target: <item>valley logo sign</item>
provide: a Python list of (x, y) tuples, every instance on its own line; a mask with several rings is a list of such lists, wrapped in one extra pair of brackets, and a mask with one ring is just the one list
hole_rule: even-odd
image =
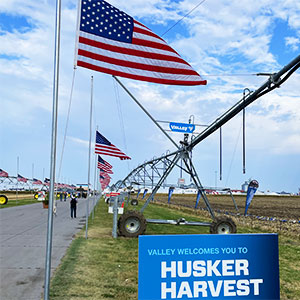
[(170, 121), (169, 126), (171, 130), (171, 131), (175, 132), (192, 133), (195, 129), (195, 125), (193, 124), (179, 123), (171, 122)]
[(279, 276), (278, 234), (232, 234), (230, 235), (171, 235), (149, 236), (139, 236), (139, 267), (138, 300), (173, 299), (280, 299)]

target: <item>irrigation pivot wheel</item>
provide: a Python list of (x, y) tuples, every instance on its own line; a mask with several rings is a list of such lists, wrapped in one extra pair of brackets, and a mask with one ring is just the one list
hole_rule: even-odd
[(123, 236), (132, 238), (137, 237), (145, 232), (146, 228), (146, 220), (142, 213), (138, 211), (128, 211), (122, 215), (121, 216), (118, 221), (118, 227), (120, 235), (124, 235)]
[(226, 217), (222, 217), (218, 219), (214, 220), (210, 226), (210, 233), (215, 234), (229, 234), (236, 233), (236, 226), (234, 222), (231, 218)]
[(7, 196), (4, 195), (0, 195), (0, 205), (3, 205), (7, 204), (8, 200)]
[(138, 205), (138, 200), (136, 199), (132, 199), (131, 201), (131, 205), (136, 206)]

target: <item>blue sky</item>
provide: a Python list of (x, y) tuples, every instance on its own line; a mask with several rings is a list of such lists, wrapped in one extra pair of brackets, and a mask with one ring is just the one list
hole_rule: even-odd
[[(207, 86), (187, 87), (165, 86), (124, 79), (120, 79), (156, 119), (177, 122), (187, 122), (190, 115), (194, 115), (196, 124), (209, 124), (241, 98), (245, 87), (255, 91), (267, 78), (251, 75), (260, 72), (276, 72), (298, 55), (300, 47), (300, 2), (293, 1), (257, 0), (251, 1), (207, 0), (162, 37), (208, 81)], [(0, 2), (0, 151), (0, 167), (13, 176), (17, 174), (17, 156), (20, 161), (19, 172), (23, 177), (32, 178), (32, 164), (35, 178), (49, 177), (50, 159), (54, 40), (55, 1), (12, 0)], [(218, 186), (239, 188), (244, 181), (250, 178), (259, 180), (261, 190), (297, 192), (300, 185), (300, 106), (299, 83), (299, 70), (280, 88), (264, 96), (246, 108), (247, 129), (246, 174), (242, 174), (242, 141), (241, 128), (242, 120), (240, 114), (223, 127), (223, 180), (216, 182)], [(114, 167), (113, 182), (124, 178), (132, 169), (141, 163), (175, 148), (171, 144), (120, 87), (116, 85), (111, 76), (79, 68), (75, 72), (75, 81), (71, 108), (70, 119), (59, 181), (71, 183), (82, 183), (87, 181), (89, 126), (90, 78), (94, 75), (94, 102), (93, 133), (96, 128), (113, 143), (132, 157), (131, 161), (121, 161), (115, 158), (106, 158)], [(70, 96), (73, 71), (77, 10), (77, 0), (62, 0), (62, 13), (57, 158), (58, 172)], [(146, 25), (161, 36), (201, 1), (179, 1), (163, 0), (139, 1), (114, 0), (110, 2)], [(217, 132), (195, 147), (193, 154), (193, 159), (203, 185), (214, 186), (216, 172), (219, 177), (219, 136)], [(175, 184), (180, 172), (175, 171), (171, 179)], [(173, 137), (177, 142), (183, 137), (174, 132)]]

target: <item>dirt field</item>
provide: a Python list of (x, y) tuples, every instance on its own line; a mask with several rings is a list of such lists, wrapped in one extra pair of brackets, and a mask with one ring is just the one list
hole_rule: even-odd
[[(247, 213), (252, 215), (270, 217), (279, 219), (294, 220), (300, 221), (300, 196), (254, 196)], [(223, 210), (234, 213), (237, 212), (230, 196), (224, 195), (207, 195), (213, 210)], [(196, 195), (184, 195), (173, 194), (170, 203), (175, 204), (186, 205), (191, 207), (195, 207), (196, 199)], [(244, 214), (246, 196), (239, 195), (237, 196), (233, 196), (240, 213)], [(167, 203), (168, 195), (157, 194), (154, 199), (157, 200), (162, 201)], [(198, 207), (204, 208), (205, 206), (203, 199), (200, 199)]]
[(29, 193), (19, 192), (17, 196), (16, 193), (17, 192), (4, 192), (3, 194), (7, 196), (9, 201), (10, 199), (11, 201), (19, 199), (19, 200), (21, 199), (25, 200), (29, 199), (31, 199), (29, 200), (34, 199), (34, 193)]

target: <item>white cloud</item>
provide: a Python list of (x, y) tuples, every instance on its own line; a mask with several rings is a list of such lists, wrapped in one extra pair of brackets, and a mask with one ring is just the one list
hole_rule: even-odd
[[(155, 118), (173, 121), (186, 122), (190, 115), (194, 115), (196, 123), (209, 124), (241, 98), (244, 87), (254, 90), (262, 84), (265, 78), (239, 75), (260, 72), (276, 72), (282, 67), (277, 60), (282, 53), (273, 53), (270, 49), (275, 21), (280, 19), (296, 32), (300, 33), (300, 3), (296, 1), (255, 0), (245, 3), (239, 0), (207, 0), (163, 37), (201, 74), (207, 74), (208, 85), (196, 87), (176, 87), (162, 86), (127, 80), (123, 80), (130, 90)], [(42, 115), (42, 124), (49, 129), (51, 124), (53, 72), (55, 7), (53, 1), (0, 1), (0, 13), (24, 16), (33, 27), (26, 31), (1, 32), (0, 37), (0, 92), (1, 110), (5, 111), (1, 120), (2, 124), (9, 124), (4, 130), (19, 130), (24, 127), (31, 131), (36, 124), (37, 113)], [(299, 153), (300, 120), (299, 93), (299, 74), (293, 74), (282, 87), (265, 96), (247, 108), (248, 137), (253, 147), (271, 155), (275, 154), (288, 155), (292, 153)], [(108, 75), (98, 74), (79, 68), (76, 72), (68, 140), (79, 145), (87, 147), (88, 138), (77, 138), (88, 135), (88, 115), (90, 92), (90, 75), (95, 74), (95, 118), (105, 133), (109, 133), (116, 145), (122, 145), (121, 133), (115, 110), (115, 102), (112, 83)], [(59, 135), (63, 134), (70, 93), (73, 64), (77, 12), (76, 9), (77, 1), (63, 1), (62, 12), (60, 76), (59, 99)], [(135, 0), (129, 1), (115, 0), (110, 2), (140, 20), (145, 21), (147, 26), (156, 25), (162, 33), (198, 4), (197, 0), (171, 1), (156, 0), (146, 1)], [(142, 156), (153, 151), (159, 155), (172, 145), (153, 127), (149, 126), (150, 122), (144, 114), (122, 94), (121, 98), (125, 115), (124, 119), (128, 137), (129, 149), (133, 156)], [(238, 117), (228, 124), (228, 132), (224, 134), (231, 146), (235, 146), (236, 138), (235, 128), (240, 128), (240, 118)], [(299, 48), (299, 37), (290, 33), (283, 37), (286, 46), (296, 52)], [(182, 136), (172, 134), (177, 142)], [(135, 133), (138, 137), (139, 143), (134, 138)], [(226, 75), (238, 74), (236, 76), (221, 76)], [(7, 59), (10, 55), (16, 59)]]
[(295, 37), (287, 37), (286, 36), (285, 41), (286, 46), (289, 46), (292, 50), (293, 51), (297, 51), (299, 49), (300, 39)]

